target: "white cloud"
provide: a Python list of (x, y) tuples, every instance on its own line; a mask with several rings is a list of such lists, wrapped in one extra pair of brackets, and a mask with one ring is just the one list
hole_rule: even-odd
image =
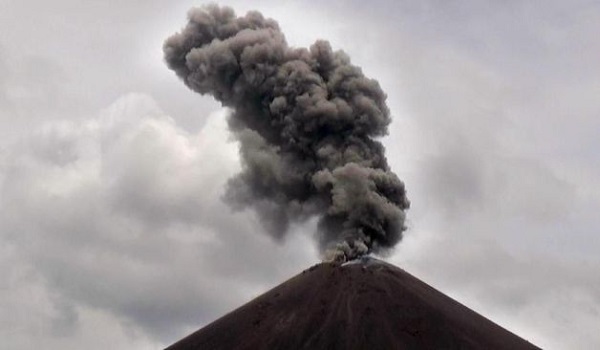
[[(5, 298), (27, 298), (14, 292), (24, 288), (39, 294), (40, 307), (55, 337), (85, 337), (89, 323), (119, 320), (124, 332), (136, 331), (163, 342), (176, 339), (184, 328), (197, 326), (232, 308), (271, 282), (274, 275), (291, 274), (306, 257), (305, 249), (290, 252), (291, 246), (282, 247), (264, 236), (254, 233), (258, 226), (251, 215), (233, 213), (220, 200), (226, 181), (237, 169), (237, 145), (230, 141), (226, 130), (224, 110), (213, 113), (202, 130), (194, 135), (183, 130), (163, 114), (149, 96), (132, 94), (121, 98), (99, 116), (77, 121), (51, 121), (33, 130), (9, 149), (2, 170), (3, 177), (0, 228), (2, 242), (10, 247), (16, 260), (2, 263), (2, 270), (8, 275), (17, 274), (20, 269), (30, 269), (36, 278), (26, 284), (16, 277), (8, 282)], [(35, 327), (36, 319), (21, 319), (25, 329), (15, 335), (16, 342)], [(245, 263), (251, 264), (248, 270), (238, 268)], [(25, 299), (18, 299), (16, 305), (24, 303)], [(223, 296), (222, 289), (231, 291)], [(262, 266), (264, 272), (254, 271)]]

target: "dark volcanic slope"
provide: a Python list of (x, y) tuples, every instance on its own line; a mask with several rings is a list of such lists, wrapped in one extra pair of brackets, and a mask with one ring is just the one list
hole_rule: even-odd
[(365, 262), (345, 265), (326, 263), (316, 265), (214, 322), (167, 348), (171, 350), (197, 349), (212, 350), (306, 349), (310, 350), (361, 349), (539, 349), (536, 347), (441, 293), (397, 267), (371, 258)]

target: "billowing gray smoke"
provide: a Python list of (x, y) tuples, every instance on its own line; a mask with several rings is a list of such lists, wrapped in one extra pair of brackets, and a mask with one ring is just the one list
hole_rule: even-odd
[(353, 66), (345, 52), (333, 52), (327, 41), (317, 41), (309, 49), (289, 47), (276, 21), (264, 18), (259, 12), (251, 12), (243, 17), (237, 17), (232, 9), (212, 5), (189, 11), (189, 22), (181, 32), (170, 37), (163, 46), (167, 64), (193, 90), (202, 94), (210, 94), (231, 110), (228, 122), (231, 130), (239, 141), (243, 171), (230, 181), (226, 197), (236, 208), (254, 208), (270, 234), (279, 238), (285, 234), (291, 222), (302, 221), (314, 216), (319, 216), (318, 233), (321, 246), (330, 258), (343, 260), (392, 247), (401, 239), (404, 228), (405, 211), (409, 206), (404, 185), (388, 166), (381, 143), (373, 139), (386, 134), (390, 118), (385, 95), (377, 81), (365, 77), (360, 68)]

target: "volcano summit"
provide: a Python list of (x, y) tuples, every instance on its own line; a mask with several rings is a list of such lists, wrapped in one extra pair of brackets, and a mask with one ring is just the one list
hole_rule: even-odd
[(397, 267), (373, 258), (363, 258), (345, 264), (333, 263), (322, 263), (314, 266), (167, 348), (169, 350), (268, 350), (296, 350), (300, 349), (313, 350), (418, 349), (540, 349), (448, 297)]

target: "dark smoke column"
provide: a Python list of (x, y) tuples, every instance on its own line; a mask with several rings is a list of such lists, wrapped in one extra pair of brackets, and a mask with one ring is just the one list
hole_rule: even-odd
[(209, 94), (231, 109), (229, 127), (239, 141), (243, 172), (230, 180), (226, 197), (233, 206), (239, 208), (253, 207), (272, 236), (283, 237), (291, 221), (303, 221), (315, 215), (319, 217), (319, 241), (330, 259), (349, 259), (365, 254), (390, 248), (400, 240), (404, 231), (405, 211), (409, 206), (403, 182), (389, 169), (382, 144), (372, 138), (386, 135), (390, 118), (385, 95), (377, 81), (365, 77), (360, 68), (352, 65), (348, 56), (341, 51), (333, 52), (328, 42), (319, 40), (308, 49), (289, 47), (276, 22), (254, 11), (240, 18), (229, 8), (213, 5), (189, 11), (189, 23), (181, 32), (170, 37), (163, 46), (167, 64), (191, 89), (202, 94)]

